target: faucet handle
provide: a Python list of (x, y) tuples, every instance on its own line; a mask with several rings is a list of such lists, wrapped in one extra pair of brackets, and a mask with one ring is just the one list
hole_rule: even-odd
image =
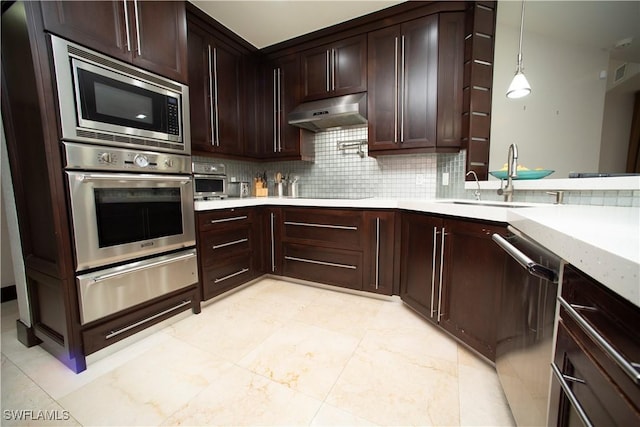
[(555, 200), (554, 204), (562, 204), (563, 202), (564, 191), (559, 191), (547, 191), (546, 194), (555, 196)]

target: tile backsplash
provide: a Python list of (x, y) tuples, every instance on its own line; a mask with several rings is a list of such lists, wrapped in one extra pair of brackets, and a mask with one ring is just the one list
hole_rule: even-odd
[[(363, 158), (359, 154), (356, 146), (340, 150), (338, 146), (340, 142), (367, 141), (367, 127), (351, 129), (328, 131), (310, 135), (313, 140), (315, 155), (315, 162), (299, 161), (253, 162), (222, 159), (216, 159), (226, 164), (228, 179), (251, 182), (256, 175), (266, 171), (269, 185), (269, 196), (274, 194), (273, 184), (277, 171), (288, 177), (299, 177), (299, 197), (310, 198), (418, 198), (422, 199), (451, 198), (474, 199), (473, 190), (464, 190), (466, 154), (464, 150), (457, 154), (421, 154), (368, 157), (366, 143), (362, 144)], [(635, 190), (607, 191), (565, 191), (564, 204), (623, 206), (640, 206), (640, 191)], [(551, 203), (554, 199), (544, 191), (518, 191), (517, 201)], [(503, 200), (494, 190), (481, 190), (481, 199), (486, 200)], [(194, 155), (194, 160), (211, 160)], [(445, 175), (449, 181), (445, 186)]]

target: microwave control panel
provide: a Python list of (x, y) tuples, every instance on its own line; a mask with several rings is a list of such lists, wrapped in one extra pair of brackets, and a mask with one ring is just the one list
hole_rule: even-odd
[(175, 154), (123, 149), (115, 147), (101, 146), (94, 146), (68, 142), (63, 142), (66, 162), (65, 169), (72, 170), (102, 170), (126, 172), (157, 173), (178, 173), (189, 174), (191, 170), (191, 160), (189, 156)]

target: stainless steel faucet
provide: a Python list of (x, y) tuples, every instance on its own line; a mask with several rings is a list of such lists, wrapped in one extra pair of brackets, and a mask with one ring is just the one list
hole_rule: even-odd
[(480, 200), (481, 195), (480, 191), (480, 187), (478, 178), (476, 173), (472, 170), (471, 170), (467, 172), (465, 176), (473, 175), (475, 179), (477, 185), (477, 189), (474, 192), (475, 201), (476, 200)]
[(504, 195), (504, 202), (510, 202), (513, 200), (513, 196), (515, 189), (513, 185), (512, 179), (517, 177), (517, 168), (518, 150), (516, 144), (511, 144), (508, 149), (507, 178), (507, 183), (506, 187), (498, 189), (498, 195)]

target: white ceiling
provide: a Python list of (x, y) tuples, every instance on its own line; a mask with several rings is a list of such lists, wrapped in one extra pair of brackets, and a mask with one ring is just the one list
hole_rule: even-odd
[[(381, 0), (309, 1), (305, 0), (234, 0), (189, 0), (195, 5), (259, 49), (323, 28), (397, 4), (403, 1)], [(531, 31), (572, 42), (610, 50), (614, 59), (640, 63), (640, 1), (611, 1), (607, 0), (593, 1), (552, 1), (528, 0), (525, 5), (525, 32)], [(519, 28), (520, 20), (521, 2), (517, 0), (500, 0), (498, 6), (498, 25), (513, 25)], [(634, 39), (632, 45), (626, 48), (613, 50), (615, 42), (630, 37)]]

